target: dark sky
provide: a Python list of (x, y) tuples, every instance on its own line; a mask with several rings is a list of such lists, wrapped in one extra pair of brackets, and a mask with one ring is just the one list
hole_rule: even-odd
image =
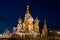
[[(52, 29), (56, 27), (58, 23), (59, 26), (60, 24), (60, 1), (58, 0), (28, 0), (28, 3), (30, 7), (30, 12), (33, 18), (35, 19), (36, 15), (39, 19), (40, 21), (40, 26), (42, 29), (43, 22), (45, 18), (47, 21), (48, 28), (52, 28)], [(26, 9), (26, 5), (27, 1), (25, 0), (0, 0), (0, 33), (2, 33), (4, 29), (8, 29), (7, 28), (11, 31), (14, 26), (17, 25), (17, 21), (18, 17), (20, 17), (24, 18), (25, 13)]]

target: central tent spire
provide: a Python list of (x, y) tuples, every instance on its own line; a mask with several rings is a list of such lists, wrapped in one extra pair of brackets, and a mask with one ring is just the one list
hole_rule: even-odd
[(30, 17), (32, 17), (30, 13), (29, 6), (29, 5), (26, 6), (26, 10), (25, 19), (24, 17), (25, 21)]
[(26, 15), (27, 13), (30, 14), (29, 9), (29, 5), (27, 5), (26, 11)]
[(30, 16), (30, 11), (29, 7), (28, 0), (26, 0), (26, 14), (29, 14)]
[(29, 10), (29, 5), (27, 5), (27, 10)]

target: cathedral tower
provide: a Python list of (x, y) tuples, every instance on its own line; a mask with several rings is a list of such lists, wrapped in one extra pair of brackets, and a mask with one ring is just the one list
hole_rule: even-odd
[(27, 21), (30, 16), (31, 18), (31, 15), (29, 9), (29, 5), (27, 5), (26, 12), (24, 20), (26, 24), (27, 25), (28, 25), (28, 21)]
[(34, 22), (34, 30), (35, 32), (39, 32), (39, 21), (37, 16)]
[(17, 30), (18, 32), (22, 30), (22, 19), (20, 18), (18, 19)]
[(44, 23), (42, 31), (42, 37), (47, 37), (47, 30), (48, 32), (47, 27), (46, 20), (44, 20)]
[(27, 7), (25, 16), (24, 21), (25, 25), (24, 23), (26, 29), (30, 30), (29, 31), (33, 30), (33, 22), (34, 20), (30, 13), (28, 4)]

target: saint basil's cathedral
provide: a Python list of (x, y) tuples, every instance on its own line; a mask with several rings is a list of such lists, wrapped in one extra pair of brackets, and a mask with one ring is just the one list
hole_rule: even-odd
[(22, 38), (27, 36), (31, 37), (35, 37), (39, 36), (40, 38), (45, 37), (47, 37), (47, 29), (46, 20), (44, 20), (44, 22), (43, 27), (41, 33), (39, 27), (40, 27), (39, 24), (40, 22), (37, 16), (35, 19), (31, 16), (29, 8), (29, 5), (27, 5), (26, 9), (26, 13), (23, 21), (21, 17), (20, 19), (19, 17), (17, 27), (13, 27), (13, 29), (12, 33), (8, 31), (8, 29), (3, 32), (5, 33), (1, 34), (0, 33), (0, 38), (10, 38), (14, 36), (14, 38), (17, 34), (18, 36), (16, 37), (21, 37)]

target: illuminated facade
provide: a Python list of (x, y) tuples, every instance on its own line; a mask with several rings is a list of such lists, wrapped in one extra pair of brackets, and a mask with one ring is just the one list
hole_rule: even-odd
[[(40, 38), (41, 37), (46, 36), (47, 32), (47, 29), (46, 20), (44, 20), (44, 25), (43, 26), (42, 33), (40, 33), (39, 24), (40, 22), (37, 16), (35, 19), (35, 21), (33, 18), (30, 13), (29, 8), (29, 6), (27, 4), (26, 13), (23, 21), (21, 17), (20, 19), (19, 17), (17, 27), (13, 27), (13, 30), (11, 34), (8, 30), (2, 34), (3, 38), (7, 37), (5, 38), (14, 37), (12, 36), (16, 37), (14, 36), (20, 37), (22, 38), (27, 36), (32, 37), (37, 37), (38, 34)], [(19, 36), (17, 36), (17, 35), (18, 35)]]
[[(46, 18), (44, 21), (43, 27), (41, 31), (39, 28), (40, 27), (39, 24), (40, 22), (37, 16), (34, 20), (30, 13), (29, 6), (30, 5), (27, 5), (26, 12), (24, 19), (23, 21), (22, 18), (18, 18), (18, 23), (16, 27), (13, 27), (13, 31), (11, 32), (10, 33), (8, 29), (3, 31), (5, 32), (2, 34), (0, 34), (0, 39), (3, 38), (5, 40), (4, 38), (18, 38), (16, 39), (20, 38), (21, 38), (21, 40), (26, 40), (28, 37), (28, 40), (60, 40), (60, 30), (49, 30), (47, 29)], [(49, 35), (48, 36), (48, 34), (49, 34)], [(19, 39), (19, 40), (20, 40), (20, 39)]]

